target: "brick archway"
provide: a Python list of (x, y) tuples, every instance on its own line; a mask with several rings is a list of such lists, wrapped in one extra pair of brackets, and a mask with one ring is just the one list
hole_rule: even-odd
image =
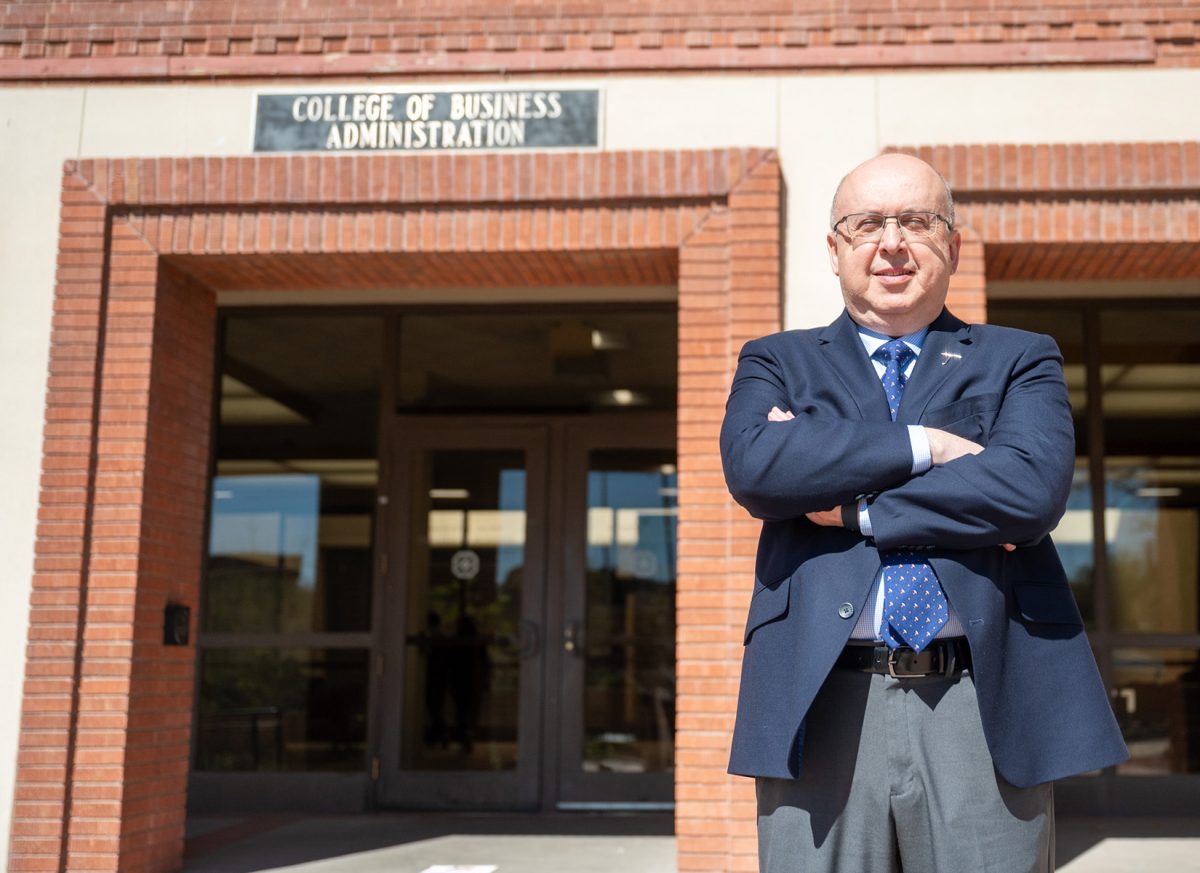
[(162, 646), (162, 610), (167, 601), (198, 603), (205, 514), (216, 307), (213, 289), (186, 269), (192, 259), (314, 254), (365, 258), (397, 253), (525, 253), (531, 261), (562, 252), (674, 250), (678, 256), (680, 537), (678, 607), (678, 822), (691, 862), (721, 867), (733, 845), (709, 846), (700, 835), (725, 830), (734, 796), (723, 769), (739, 654), (737, 642), (745, 596), (734, 580), (750, 566), (756, 526), (728, 501), (715, 445), (735, 353), (745, 339), (779, 328), (781, 179), (775, 154), (759, 150), (544, 155), (285, 157), (68, 162), (65, 166), (39, 517), (9, 870), (171, 871), (181, 865), (195, 649)]

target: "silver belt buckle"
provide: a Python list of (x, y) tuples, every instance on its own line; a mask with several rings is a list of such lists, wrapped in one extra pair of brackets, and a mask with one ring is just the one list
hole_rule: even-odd
[[(889, 649), (886, 665), (888, 675), (895, 679), (906, 678), (922, 678), (942, 672), (942, 670), (930, 670), (923, 672), (913, 672), (897, 674), (896, 669), (897, 658), (901, 651), (900, 647), (893, 649)], [(911, 649), (907, 650), (911, 653)]]

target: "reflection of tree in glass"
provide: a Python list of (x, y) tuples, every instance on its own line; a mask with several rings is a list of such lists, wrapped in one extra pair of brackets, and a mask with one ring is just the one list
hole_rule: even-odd
[(207, 770), (308, 770), (329, 769), (353, 770), (362, 768), (365, 752), (366, 651), (357, 649), (333, 650), (221, 649), (206, 652), (202, 658), (197, 751), (197, 767)]

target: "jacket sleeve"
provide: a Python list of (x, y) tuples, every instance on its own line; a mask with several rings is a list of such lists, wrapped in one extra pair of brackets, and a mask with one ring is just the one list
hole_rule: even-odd
[(1074, 469), (1074, 432), (1059, 350), (1052, 339), (1038, 334), (1014, 363), (985, 451), (949, 462), (875, 496), (869, 509), (875, 543), (880, 550), (907, 545), (929, 545), (941, 548), (960, 549), (1037, 542), (1055, 527), (1065, 511)]
[[(720, 444), (725, 479), (733, 498), (755, 517), (773, 522), (800, 517), (806, 512), (826, 510), (855, 499), (860, 495), (898, 484), (912, 475), (912, 447), (905, 424), (842, 419), (823, 409), (816, 397), (797, 402), (785, 382), (782, 368), (764, 339), (747, 342), (740, 355), (721, 431)], [(794, 412), (795, 419), (785, 422), (768, 422), (767, 416), (773, 405)]]

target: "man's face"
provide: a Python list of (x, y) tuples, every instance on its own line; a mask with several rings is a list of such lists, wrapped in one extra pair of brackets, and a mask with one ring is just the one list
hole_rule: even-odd
[[(934, 233), (926, 239), (906, 238), (895, 220), (888, 220), (879, 241), (852, 244), (844, 223), (826, 237), (833, 272), (838, 275), (848, 312), (859, 324), (889, 335), (901, 336), (926, 326), (939, 315), (946, 299), (950, 278), (957, 268), (961, 236), (939, 222)], [(946, 213), (944, 185), (936, 173), (925, 163), (909, 156), (889, 154), (874, 159), (858, 167), (844, 181), (835, 206), (836, 220), (853, 213), (871, 212), (892, 215), (912, 211)]]

